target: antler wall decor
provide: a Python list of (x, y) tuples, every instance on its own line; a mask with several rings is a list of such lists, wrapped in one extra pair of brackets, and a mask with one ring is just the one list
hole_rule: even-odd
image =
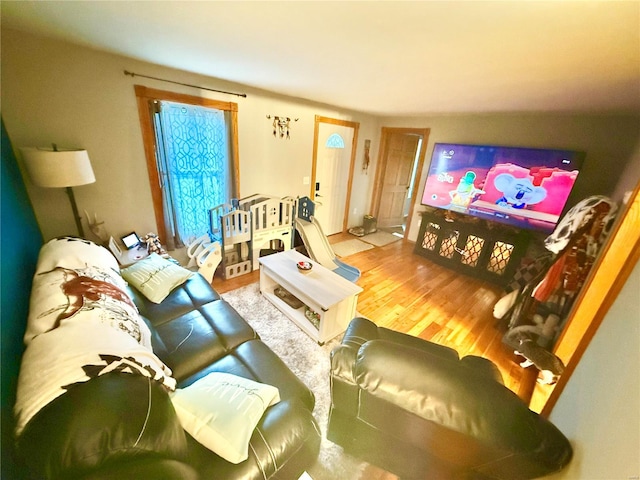
[(92, 219), (86, 210), (84, 211), (85, 215), (89, 229), (95, 238), (86, 237), (91, 240), (98, 239), (100, 244), (104, 245), (108, 245), (110, 235), (109, 234), (106, 229), (104, 221), (99, 221), (97, 214), (95, 211)]
[[(272, 125), (273, 127), (273, 134), (275, 138), (279, 135), (280, 139), (285, 137), (290, 140), (290, 123), (292, 119), (289, 117), (284, 117), (267, 115), (266, 118), (269, 119), (273, 119)], [(296, 122), (300, 119), (296, 118), (292, 121)]]

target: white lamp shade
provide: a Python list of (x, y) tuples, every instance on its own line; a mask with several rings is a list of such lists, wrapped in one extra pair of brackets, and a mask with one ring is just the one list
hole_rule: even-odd
[(95, 177), (88, 154), (86, 150), (67, 150), (55, 151), (51, 149), (29, 148), (20, 148), (26, 169), (32, 182), (36, 185), (43, 187), (69, 187), (95, 183)]

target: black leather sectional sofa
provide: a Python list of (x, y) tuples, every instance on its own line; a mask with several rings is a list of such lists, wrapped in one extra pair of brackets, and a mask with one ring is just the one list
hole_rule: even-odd
[[(184, 431), (178, 419), (167, 389), (162, 383), (141, 375), (126, 373), (120, 368), (66, 388), (66, 392), (48, 403), (30, 418), (17, 438), (18, 450), (29, 470), (28, 477), (43, 479), (241, 479), (297, 479), (305, 469), (315, 461), (319, 451), (320, 433), (312, 414), (314, 395), (263, 342), (245, 320), (197, 273), (158, 304), (151, 302), (136, 289), (129, 287), (129, 294), (150, 330), (153, 353), (171, 369), (178, 388), (187, 386), (210, 372), (225, 372), (275, 386), (279, 389), (281, 401), (266, 410), (252, 436), (247, 460), (237, 464), (230, 463), (203, 446)], [(32, 340), (25, 353), (22, 370), (30, 357), (27, 353), (37, 340)]]

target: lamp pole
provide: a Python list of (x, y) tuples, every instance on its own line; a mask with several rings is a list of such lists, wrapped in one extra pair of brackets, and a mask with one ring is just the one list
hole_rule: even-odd
[(69, 198), (71, 205), (74, 217), (75, 222), (78, 230), (79, 235), (84, 238), (84, 232), (80, 215), (79, 214), (75, 199), (74, 193), (71, 186), (66, 187), (66, 192)]

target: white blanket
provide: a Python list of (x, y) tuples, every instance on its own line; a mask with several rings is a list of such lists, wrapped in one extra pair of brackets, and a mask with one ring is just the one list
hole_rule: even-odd
[(60, 327), (45, 334), (39, 335), (31, 341), (24, 354), (19, 378), (15, 410), (16, 420), (16, 434), (20, 434), (29, 420), (42, 408), (78, 383), (86, 382), (95, 377), (114, 371), (142, 375), (163, 383), (168, 390), (175, 390), (176, 381), (171, 376), (171, 371), (151, 350), (140, 344), (129, 335), (104, 323), (98, 319), (83, 318), (81, 322), (63, 322)]
[(115, 371), (145, 376), (160, 382), (169, 390), (175, 390), (176, 381), (171, 377), (172, 371), (152, 352), (150, 331), (125, 289), (126, 283), (118, 274), (117, 263), (109, 251), (89, 241), (72, 238), (52, 239), (41, 250), (33, 282), (28, 321), (24, 339), (26, 345), (18, 381), (17, 398), (15, 407), (16, 433), (20, 434), (27, 423), (37, 412), (76, 384), (86, 382), (98, 376)]

